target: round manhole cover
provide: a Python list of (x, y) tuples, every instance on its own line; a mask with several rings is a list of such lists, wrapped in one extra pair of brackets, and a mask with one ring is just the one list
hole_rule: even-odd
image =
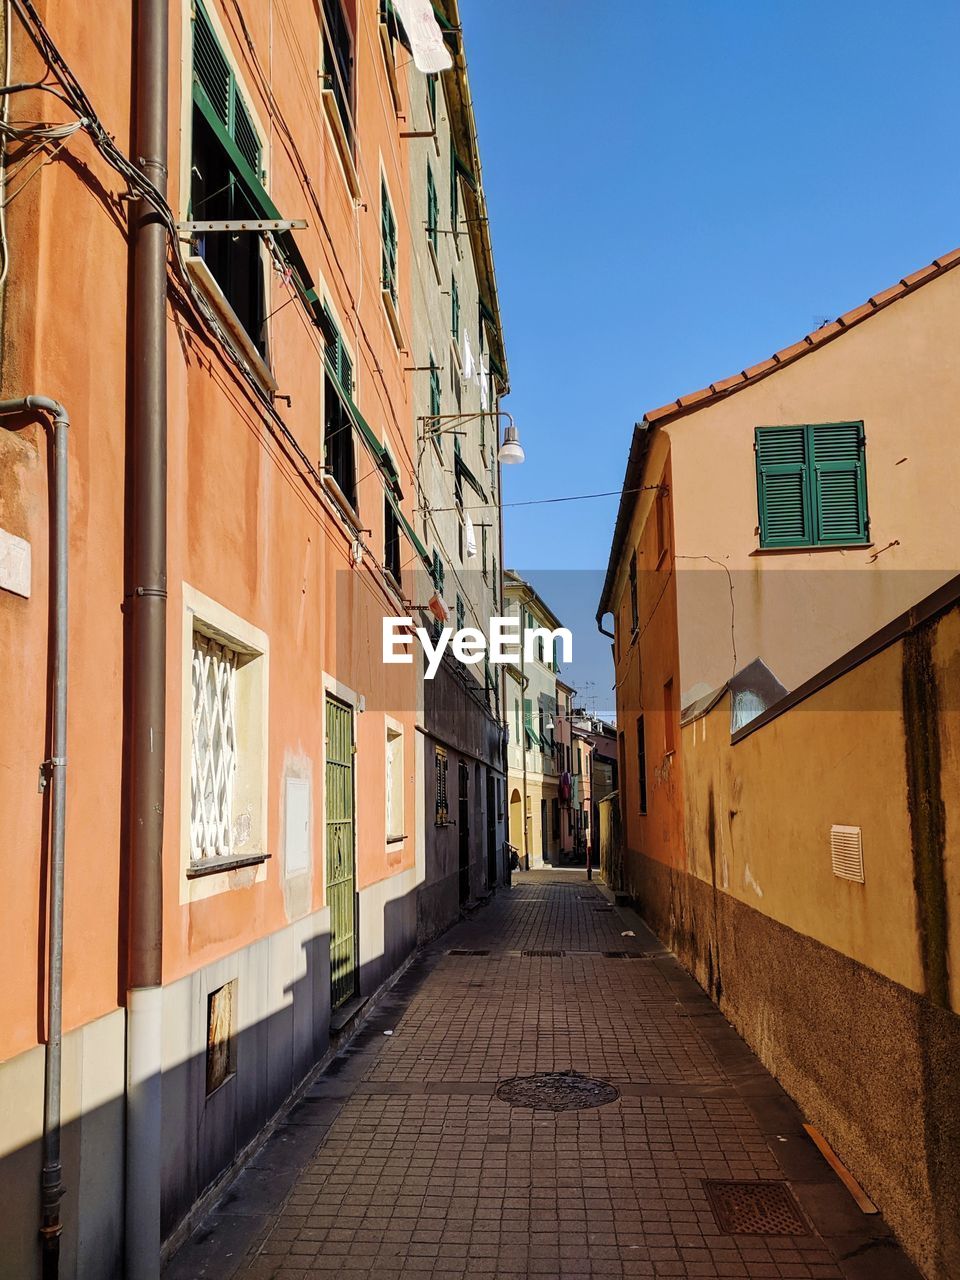
[(617, 1100), (621, 1094), (614, 1086), (603, 1080), (587, 1077), (575, 1071), (561, 1072), (543, 1072), (525, 1077), (517, 1077), (504, 1082), (497, 1088), (497, 1097), (512, 1106), (530, 1109), (560, 1111), (596, 1108)]

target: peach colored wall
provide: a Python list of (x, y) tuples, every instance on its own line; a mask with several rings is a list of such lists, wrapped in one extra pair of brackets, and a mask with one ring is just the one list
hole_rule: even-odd
[[(615, 666), (617, 690), (617, 723), (624, 740), (619, 788), (622, 829), (625, 847), (624, 874), (631, 888), (636, 870), (630, 853), (639, 852), (671, 865), (683, 865), (682, 781), (677, 753), (666, 752), (667, 730), (663, 697), (664, 683), (672, 677), (677, 695), (679, 667), (676, 624), (676, 576), (671, 544), (672, 518), (666, 521), (667, 553), (658, 555), (654, 489), (641, 493), (624, 550), (613, 601), (616, 633)], [(667, 438), (663, 436), (654, 439), (643, 484), (663, 484), (672, 492), (672, 473)], [(647, 814), (640, 813), (637, 719), (643, 713), (646, 752)], [(628, 574), (631, 551), (637, 550), (638, 630), (633, 638)], [(673, 711), (673, 740), (679, 747), (679, 703), (675, 696)]]
[[(944, 336), (954, 331), (960, 308), (960, 272), (951, 270), (846, 333), (746, 389), (667, 425), (674, 471), (681, 665), (684, 706), (723, 683), (733, 672), (729, 583), (717, 560), (733, 574), (737, 669), (759, 656), (790, 689), (932, 591), (960, 568), (960, 505), (938, 498), (933, 515), (930, 496), (960, 493), (960, 453), (944, 445), (954, 434), (960, 391), (960, 355)], [(871, 547), (777, 552), (759, 550), (754, 437), (755, 426), (864, 420)]]
[[(365, 561), (352, 569), (343, 525), (306, 486), (233, 369), (172, 303), (168, 311), (169, 425), (168, 697), (164, 879), (164, 981), (172, 980), (287, 923), (282, 878), (282, 804), (285, 761), (308, 761), (313, 783), (313, 909), (323, 904), (324, 673), (365, 697), (367, 710), (357, 717), (358, 888), (414, 865), (414, 836), (388, 853), (383, 806), (368, 799), (384, 792), (384, 710), (405, 725), (405, 812), (415, 814), (414, 668), (391, 667), (389, 681), (380, 660), (380, 617), (403, 611), (381, 584), (384, 488), (359, 437), (356, 448)], [(7, 211), (12, 261), (5, 302), (4, 395), (42, 393), (63, 399), (70, 411), (71, 563), (69, 766), (65, 948), (65, 1030), (116, 1007), (122, 996), (119, 932), (121, 866), (124, 542), (128, 265), (122, 183), (80, 134), (67, 147), (74, 161), (49, 164)], [(357, 125), (362, 207), (353, 206), (319, 95), (320, 33), (312, 0), (244, 4), (243, 12), (258, 60), (271, 76), (277, 111), (272, 113), (232, 5), (209, 0), (228, 36), (245, 95), (266, 132), (267, 189), (284, 216), (308, 218), (308, 230), (294, 233), (321, 296), (330, 298), (354, 358), (356, 402), (374, 431), (389, 444), (400, 471), (408, 517), (413, 507), (412, 414), (406, 353), (397, 348), (380, 296), (380, 156), (398, 223), (400, 314), (409, 316), (406, 144), (390, 100), (377, 26), (377, 0), (360, 3), (356, 45)], [(229, 873), (235, 888), (181, 906), (181, 796), (189, 803), (189, 779), (180, 776), (183, 583), (204, 593), (269, 636), (268, 850), (267, 874)], [(5, 981), (0, 1060), (37, 1044), (41, 805), (36, 788), (45, 702), (47, 509), (42, 436), (32, 427), (18, 441), (0, 430), (0, 526), (33, 542), (33, 595), (28, 602), (0, 593), (0, 645), (17, 672), (0, 711), (0, 810), (12, 832), (0, 949)], [(120, 146), (130, 151), (130, 18), (94, 25), (83, 6), (52, 0), (43, 16)], [(278, 409), (310, 459), (322, 459), (322, 339), (294, 301), (268, 322), (274, 373), (293, 406)], [(183, 218), (183, 99), (189, 96), (189, 4), (170, 3), (170, 202)], [(14, 78), (38, 79), (39, 66), (15, 24)], [(65, 118), (57, 100), (30, 95), (17, 102), (21, 114)], [(267, 311), (278, 309), (290, 295), (271, 272)], [(416, 554), (403, 542), (405, 574)], [(297, 153), (279, 126), (282, 117), (294, 138)]]

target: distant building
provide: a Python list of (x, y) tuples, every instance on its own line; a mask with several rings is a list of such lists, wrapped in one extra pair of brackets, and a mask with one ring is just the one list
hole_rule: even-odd
[[(561, 848), (560, 791), (557, 751), (558, 686), (558, 651), (544, 635), (537, 638), (531, 662), (522, 657), (508, 670), (506, 715), (509, 735), (508, 760), (509, 838), (526, 866), (537, 867), (558, 861)], [(536, 629), (551, 633), (563, 625), (537, 592), (515, 572), (509, 569), (504, 576), (505, 614), (519, 619), (522, 637)]]

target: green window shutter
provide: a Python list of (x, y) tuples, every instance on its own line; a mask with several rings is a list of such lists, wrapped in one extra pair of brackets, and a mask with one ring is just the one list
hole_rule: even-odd
[(867, 504), (864, 431), (862, 422), (756, 428), (755, 438), (761, 547), (785, 547), (845, 545), (867, 542), (869, 534)]
[(255, 178), (259, 181), (261, 152), (260, 140), (248, 109), (239, 91), (236, 80), (203, 5), (197, 3), (193, 34), (194, 96), (202, 101), (204, 95), (217, 120), (221, 124)]
[(465, 626), (465, 607), (463, 599), (458, 595), (456, 599), (456, 624), (458, 630), (462, 630)]
[(865, 442), (862, 422), (813, 425), (808, 429), (813, 463), (813, 494), (816, 542), (823, 544), (847, 544), (867, 541), (868, 534), (865, 464)]
[(329, 326), (334, 335), (333, 340), (326, 345), (325, 352), (326, 360), (331, 372), (347, 396), (351, 398), (353, 391), (353, 385), (352, 364), (344, 346), (343, 339), (329, 310), (325, 308), (327, 318)]
[(225, 127), (229, 127), (232, 75), (208, 16), (202, 5), (198, 4), (196, 9), (193, 38), (193, 72), (195, 80), (205, 92), (211, 104)]
[(434, 74), (427, 75), (427, 86), (428, 102), (431, 121), (435, 127), (437, 112), (437, 88), (438, 76)]
[(397, 236), (396, 223), (385, 182), (381, 183), (381, 227), (382, 249), (382, 287), (389, 292), (395, 303), (397, 299)]
[[(441, 415), (441, 390), (439, 369), (432, 355), (430, 359), (430, 417), (435, 419)], [(432, 426), (438, 425), (433, 422)]]
[(450, 148), (450, 196), (451, 228), (455, 236), (458, 230), (459, 212), (459, 175), (456, 150), (451, 139)]
[(809, 545), (812, 541), (812, 525), (809, 495), (809, 475), (806, 428), (802, 426), (758, 427), (755, 432), (759, 519), (762, 547)]
[(439, 220), (439, 200), (432, 168), (428, 161), (427, 170), (427, 231), (429, 240), (435, 252), (438, 252)]
[(460, 324), (460, 305), (458, 288), (456, 278), (452, 276), (451, 283), (451, 330), (453, 338), (459, 342)]
[(433, 554), (431, 575), (433, 580), (434, 587), (437, 592), (442, 592), (444, 583), (445, 572), (443, 562), (438, 551), (434, 550)]

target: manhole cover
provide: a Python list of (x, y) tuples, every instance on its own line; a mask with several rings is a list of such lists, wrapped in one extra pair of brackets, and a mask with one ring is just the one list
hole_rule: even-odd
[(520, 955), (527, 957), (562, 957), (565, 953), (561, 950), (523, 950)]
[(451, 956), (487, 956), (490, 954), (489, 950), (450, 949), (447, 954)]
[(809, 1228), (786, 1183), (771, 1181), (705, 1181), (703, 1184), (719, 1227), (725, 1234), (736, 1234), (774, 1236), (796, 1236), (809, 1234)]
[(573, 1071), (563, 1072), (543, 1072), (527, 1077), (517, 1077), (504, 1082), (497, 1088), (497, 1097), (512, 1106), (537, 1110), (561, 1111), (596, 1108), (615, 1101), (620, 1095), (618, 1090), (606, 1081), (587, 1077)]

